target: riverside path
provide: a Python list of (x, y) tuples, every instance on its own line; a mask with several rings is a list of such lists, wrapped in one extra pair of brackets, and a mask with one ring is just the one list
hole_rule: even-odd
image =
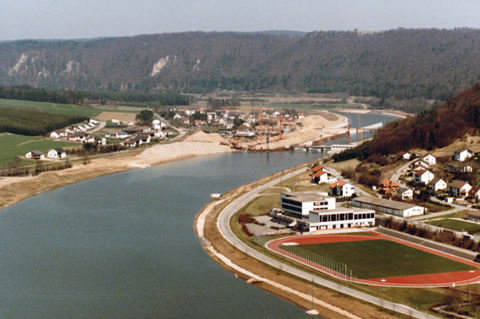
[(420, 318), (438, 318), (432, 315), (424, 313), (402, 304), (390, 302), (333, 282), (313, 275), (312, 274), (287, 265), (281, 262), (264, 255), (258, 251), (253, 249), (240, 240), (233, 232), (230, 227), (230, 220), (234, 215), (238, 211), (248, 203), (258, 196), (260, 192), (281, 182), (291, 177), (305, 172), (305, 168), (302, 168), (282, 176), (250, 191), (239, 197), (226, 206), (219, 215), (217, 222), (217, 226), (220, 232), (225, 239), (238, 249), (244, 252), (248, 255), (261, 261), (271, 266), (306, 280), (370, 303), (411, 317)]

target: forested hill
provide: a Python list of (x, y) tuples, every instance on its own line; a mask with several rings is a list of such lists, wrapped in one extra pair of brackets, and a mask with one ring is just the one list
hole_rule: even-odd
[(480, 131), (480, 82), (472, 87), (446, 102), (432, 111), (426, 112), (413, 117), (409, 117), (403, 120), (390, 123), (377, 132), (370, 145), (371, 149), (370, 153), (390, 154), (394, 154), (400, 151), (421, 148), (429, 150), (435, 148), (443, 147), (452, 143), (457, 139), (462, 137), (467, 133), (479, 135)]
[(470, 29), (440, 30), (436, 29), (399, 29), (384, 32), (366, 33), (354, 32), (272, 33), (209, 33), (195, 32), (84, 40), (46, 41), (14, 41), (0, 43), (0, 85), (8, 86), (25, 84), (40, 88), (87, 90), (134, 90), (149, 92), (159, 89), (179, 90), (186, 92), (206, 92), (218, 89), (233, 89), (250, 91), (273, 90), (323, 92), (347, 92), (353, 95), (371, 95), (382, 97), (410, 98), (415, 97), (446, 99), (480, 80), (480, 30)]

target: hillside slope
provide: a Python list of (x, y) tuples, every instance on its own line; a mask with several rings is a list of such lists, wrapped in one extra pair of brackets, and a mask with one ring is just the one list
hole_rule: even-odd
[(467, 133), (478, 135), (480, 127), (480, 83), (478, 83), (467, 90), (452, 98), (434, 110), (401, 120), (390, 123), (376, 133), (375, 137), (371, 142), (371, 149), (373, 153), (388, 154), (394, 154), (400, 151), (421, 148), (429, 150), (444, 147), (452, 143), (457, 139), (461, 138)]
[(84, 40), (40, 41), (14, 41), (0, 43), (0, 84), (9, 86), (23, 84), (44, 88), (88, 90), (135, 90), (146, 92), (162, 89), (180, 90), (187, 92), (206, 92), (218, 89), (232, 89), (250, 91), (272, 90), (324, 92), (347, 92), (353, 95), (368, 95), (403, 98), (420, 97), (446, 100), (455, 93), (468, 87), (479, 80), (480, 68), (480, 30), (468, 29), (443, 30), (431, 29), (417, 30), (399, 29), (390, 31), (370, 33), (350, 32), (315, 32), (306, 34), (264, 33), (211, 33), (195, 32)]

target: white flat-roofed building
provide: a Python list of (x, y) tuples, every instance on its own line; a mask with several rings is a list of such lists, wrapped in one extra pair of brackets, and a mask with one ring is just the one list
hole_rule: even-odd
[(358, 209), (352, 208), (350, 209), (338, 209), (322, 211), (310, 211), (309, 214), (308, 220), (299, 222), (300, 226), (306, 228), (310, 231), (332, 229), (340, 229), (356, 227), (367, 227), (374, 226), (375, 222), (375, 211), (371, 209)]
[(326, 193), (310, 191), (307, 192), (281, 193), (281, 207), (285, 214), (298, 218), (308, 218), (310, 211), (326, 210), (331, 209), (335, 209), (335, 198), (327, 196)]
[(418, 206), (396, 201), (377, 198), (378, 197), (360, 196), (352, 199), (352, 205), (356, 207), (363, 208), (372, 209), (376, 211), (381, 212), (388, 214), (406, 218), (416, 216), (423, 215), (425, 211), (425, 207)]

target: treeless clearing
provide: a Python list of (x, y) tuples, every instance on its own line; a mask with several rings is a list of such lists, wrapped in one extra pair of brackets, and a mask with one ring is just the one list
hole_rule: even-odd
[(116, 112), (103, 112), (96, 117), (96, 118), (101, 121), (108, 121), (112, 119), (117, 119), (123, 122), (135, 122), (136, 113)]

